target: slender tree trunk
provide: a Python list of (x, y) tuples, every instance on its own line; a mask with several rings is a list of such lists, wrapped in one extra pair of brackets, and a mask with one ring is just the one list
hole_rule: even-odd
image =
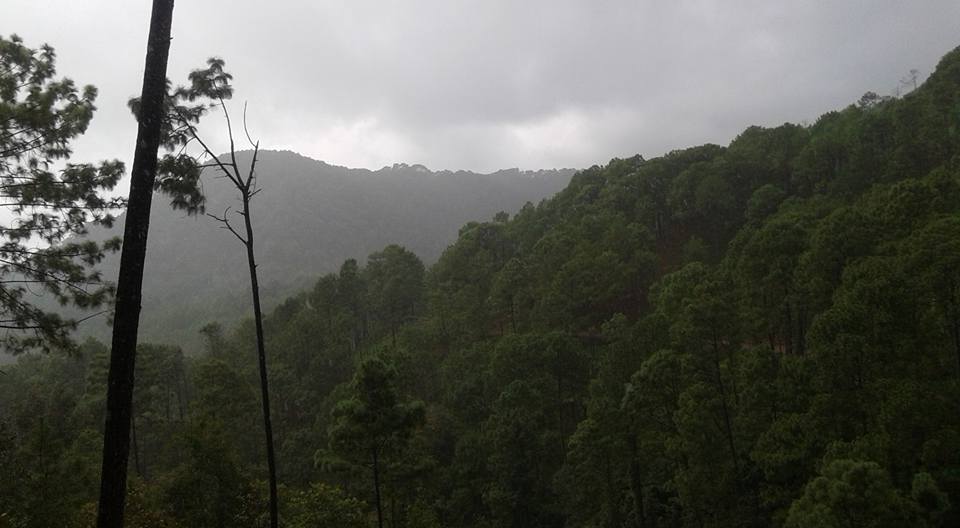
[(960, 319), (955, 315), (952, 322), (952, 332), (953, 336), (955, 353), (957, 361), (958, 371), (958, 376), (960, 376)]
[(372, 453), (373, 455), (373, 467), (372, 469), (374, 481), (375, 495), (378, 523), (378, 528), (383, 528), (383, 516), (381, 498), (379, 475), (379, 463), (377, 450), (375, 448)]
[(395, 496), (394, 497), (392, 493), (390, 500), (391, 506), (391, 528), (397, 528), (398, 524), (397, 519), (397, 512)]
[(117, 288), (108, 387), (101, 476), (101, 485), (97, 517), (97, 528), (122, 528), (129, 452), (131, 411), (134, 382), (135, 358), (141, 300), (141, 291), (153, 186), (155, 180), (166, 84), (166, 73), (174, 0), (154, 0), (152, 11), (142, 89), (137, 141), (135, 149)]
[(608, 521), (610, 526), (617, 528), (621, 528), (623, 525), (621, 516), (619, 496), (620, 492), (614, 480), (611, 460), (611, 456), (609, 448), (604, 448), (603, 458), (604, 466), (604, 472), (607, 500), (609, 511)]
[(178, 373), (177, 378), (177, 388), (176, 395), (179, 421), (182, 422), (184, 419), (184, 401), (183, 401), (185, 397), (183, 393), (184, 391), (184, 382), (182, 373)]
[(131, 416), (131, 428), (132, 446), (136, 472), (139, 477), (143, 478), (143, 472), (137, 435), (136, 422), (135, 416)]
[(718, 339), (714, 331), (712, 347), (718, 387), (720, 395), (725, 432), (726, 437), (737, 476), (737, 484), (739, 487), (739, 459), (734, 440), (731, 421), (731, 414), (728, 406), (727, 395), (721, 369)]
[(793, 334), (793, 318), (789, 300), (784, 301), (783, 315), (784, 319), (783, 324), (783, 335), (785, 346), (785, 355), (792, 355), (794, 351)]
[(807, 315), (804, 304), (800, 304), (797, 308), (798, 315), (797, 316), (798, 320), (797, 337), (797, 354), (801, 355), (805, 355), (806, 351), (806, 331), (807, 323), (806, 319)]
[(643, 487), (636, 436), (631, 435), (628, 439), (631, 455), (629, 469), (630, 487), (636, 514), (636, 528), (647, 528), (646, 515), (644, 506)]
[(171, 391), (168, 385), (164, 385), (164, 400), (165, 414), (164, 418), (167, 423), (171, 420)]
[(951, 324), (951, 328), (954, 346), (954, 350), (957, 362), (958, 372), (958, 377), (960, 377), (960, 316), (960, 303), (957, 302), (957, 297), (956, 293), (957, 289), (952, 282), (949, 286), (950, 296), (946, 307), (946, 311)]
[(39, 466), (41, 477), (41, 484), (39, 493), (41, 504), (47, 504), (46, 496), (47, 476), (46, 466), (44, 457), (45, 445), (45, 423), (44, 416), (41, 414), (40, 421), (39, 457)]
[(254, 236), (250, 216), (250, 191), (249, 187), (242, 192), (243, 206), (243, 214), (246, 238), (246, 246), (252, 293), (257, 344), (260, 380), (269, 477), (270, 508), (271, 528), (278, 528), (278, 499), (275, 457), (269, 395), (262, 316), (254, 250)]
[(556, 378), (557, 402), (557, 421), (562, 460), (566, 460), (567, 449), (564, 428), (564, 406), (563, 402), (561, 352), (559, 345), (556, 350), (555, 358), (556, 362), (555, 372)]

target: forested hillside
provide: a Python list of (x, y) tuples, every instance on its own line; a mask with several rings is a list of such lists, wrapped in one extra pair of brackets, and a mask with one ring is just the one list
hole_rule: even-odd
[[(490, 174), (428, 170), (424, 166), (399, 164), (374, 171), (334, 166), (289, 152), (261, 151), (258, 162), (261, 191), (253, 202), (255, 227), (260, 235), (258, 250), (265, 302), (269, 307), (310, 284), (321, 274), (333, 271), (347, 258), (361, 258), (390, 243), (400, 243), (430, 263), (456, 238), (458, 225), (473, 219), (489, 217), (499, 211), (516, 211), (527, 201), (535, 203), (560, 191), (569, 181), (574, 170), (502, 171)], [(249, 295), (242, 287), (247, 279), (244, 256), (235, 239), (208, 216), (189, 217), (166, 206), (162, 197), (153, 209), (144, 288), (144, 308), (141, 326), (146, 340), (198, 347), (199, 328), (212, 321), (229, 322), (249, 312)], [(213, 170), (204, 182), (208, 213), (221, 215), (228, 206), (233, 217), (239, 205), (228, 181), (214, 177)], [(82, 332), (108, 342), (109, 329), (100, 318), (83, 325)], [(110, 230), (95, 230), (94, 237), (103, 239), (123, 234), (123, 216)], [(118, 253), (101, 265), (105, 277), (115, 277), (120, 257)], [(237, 159), (243, 164), (252, 153), (240, 152)]]
[[(374, 526), (379, 513), (390, 527), (947, 527), (960, 525), (960, 48), (946, 55), (928, 81), (899, 99), (870, 95), (807, 126), (749, 127), (728, 144), (686, 148), (649, 160), (637, 155), (578, 172), (566, 188), (550, 200), (460, 227), (458, 240), (427, 268), (412, 241), (396, 240), (361, 263), (351, 259), (275, 308), (266, 323), (284, 526)], [(254, 526), (264, 500), (252, 322), (204, 328), (205, 353), (187, 358), (179, 348), (141, 345), (134, 408), (135, 481), (129, 497), (128, 526)], [(0, 526), (88, 526), (95, 496), (106, 349), (90, 340), (78, 358), (25, 356), (0, 385)]]

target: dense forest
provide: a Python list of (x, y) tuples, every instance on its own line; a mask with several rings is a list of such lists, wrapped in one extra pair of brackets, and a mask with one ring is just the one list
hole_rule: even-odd
[[(260, 151), (258, 161), (264, 191), (257, 196), (257, 208), (264, 213), (254, 218), (254, 227), (259, 233), (264, 302), (271, 307), (303, 288), (311, 286), (319, 274), (336, 270), (345, 258), (361, 258), (391, 243), (403, 245), (426, 261), (433, 262), (456, 237), (458, 227), (469, 220), (488, 217), (499, 211), (515, 212), (527, 201), (536, 201), (560, 191), (569, 181), (574, 170), (521, 171), (514, 169), (484, 175), (466, 171), (431, 171), (422, 166), (397, 164), (374, 171), (334, 166), (289, 152)], [(230, 323), (249, 312), (248, 292), (237, 286), (245, 282), (244, 270), (222, 256), (232, 253), (234, 241), (207, 218), (186, 218), (183, 212), (156, 206), (151, 212), (151, 241), (147, 255), (141, 335), (145, 341), (173, 344), (192, 350), (201, 346), (199, 330), (208, 322)], [(233, 204), (233, 190), (220, 179), (211, 178), (203, 184), (207, 210), (219, 213)], [(125, 217), (121, 214), (111, 228), (91, 227), (88, 238), (99, 241), (122, 235)], [(81, 325), (80, 334), (109, 342), (109, 329), (102, 318)], [(105, 277), (116, 277), (120, 255), (107, 255), (98, 267)], [(236, 153), (241, 163), (250, 159), (251, 151)]]
[[(556, 197), (461, 227), (458, 238), (431, 267), (402, 245), (388, 245), (360, 263), (352, 259), (276, 307), (265, 320), (283, 527), (425, 527), (931, 527), (960, 525), (960, 53), (948, 53), (925, 83), (898, 99), (868, 93), (849, 107), (824, 114), (811, 126), (748, 127), (727, 146), (701, 145), (649, 159), (636, 156), (581, 170)], [(192, 355), (169, 345), (139, 345), (133, 408), (131, 482), (127, 502), (127, 527), (250, 527), (264, 522), (265, 478), (252, 320), (231, 325), (211, 324), (202, 328), (203, 351)], [(91, 527), (95, 515), (108, 348), (91, 338), (74, 354), (25, 354), (0, 374), (0, 527)]]

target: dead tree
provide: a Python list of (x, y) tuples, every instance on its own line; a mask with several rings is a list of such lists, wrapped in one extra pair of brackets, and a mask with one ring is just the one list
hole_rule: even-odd
[(260, 190), (257, 186), (256, 167), (259, 143), (252, 140), (246, 127), (246, 107), (244, 107), (243, 127), (246, 138), (253, 149), (252, 158), (246, 170), (241, 170), (237, 160), (231, 119), (224, 101), (220, 98), (219, 105), (223, 112), (226, 121), (230, 145), (229, 154), (219, 157), (214, 154), (196, 133), (195, 127), (187, 124), (190, 133), (201, 146), (205, 155), (213, 160), (201, 166), (216, 168), (223, 176), (227, 178), (240, 195), (241, 209), (235, 212), (242, 218), (243, 227), (240, 232), (234, 227), (229, 217), (230, 210), (228, 207), (221, 216), (208, 214), (242, 243), (246, 252), (254, 314), (259, 371), (269, 479), (270, 507), (271, 528), (278, 528), (278, 501), (275, 454), (270, 409), (268, 380), (262, 316), (251, 214), (251, 200)]

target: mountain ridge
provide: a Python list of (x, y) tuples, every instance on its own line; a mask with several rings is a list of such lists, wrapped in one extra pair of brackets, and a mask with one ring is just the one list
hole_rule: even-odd
[[(521, 170), (514, 167), (485, 174), (462, 170), (433, 171), (422, 165), (398, 163), (375, 170), (334, 165), (287, 150), (265, 150), (258, 153), (258, 183), (261, 190), (252, 203), (262, 294), (268, 307), (338, 267), (346, 258), (360, 261), (391, 242), (408, 247), (429, 265), (455, 240), (460, 226), (470, 221), (488, 219), (500, 211), (515, 212), (528, 202), (537, 202), (564, 189), (575, 171), (571, 169)], [(154, 199), (144, 280), (141, 332), (144, 341), (175, 343), (193, 346), (199, 343), (199, 328), (213, 321), (227, 323), (245, 315), (249, 304), (246, 265), (241, 245), (212, 219), (201, 216), (191, 218), (170, 208), (164, 195), (157, 194)], [(222, 179), (211, 173), (203, 180), (207, 211), (219, 215), (236, 211), (232, 188)], [(124, 219), (121, 215), (110, 229), (94, 227), (88, 238), (101, 240), (122, 234)], [(109, 327), (93, 321), (80, 326), (79, 335), (108, 339)], [(120, 254), (107, 257), (101, 267), (105, 280), (115, 278)], [(251, 150), (236, 153), (241, 167), (250, 161)]]

